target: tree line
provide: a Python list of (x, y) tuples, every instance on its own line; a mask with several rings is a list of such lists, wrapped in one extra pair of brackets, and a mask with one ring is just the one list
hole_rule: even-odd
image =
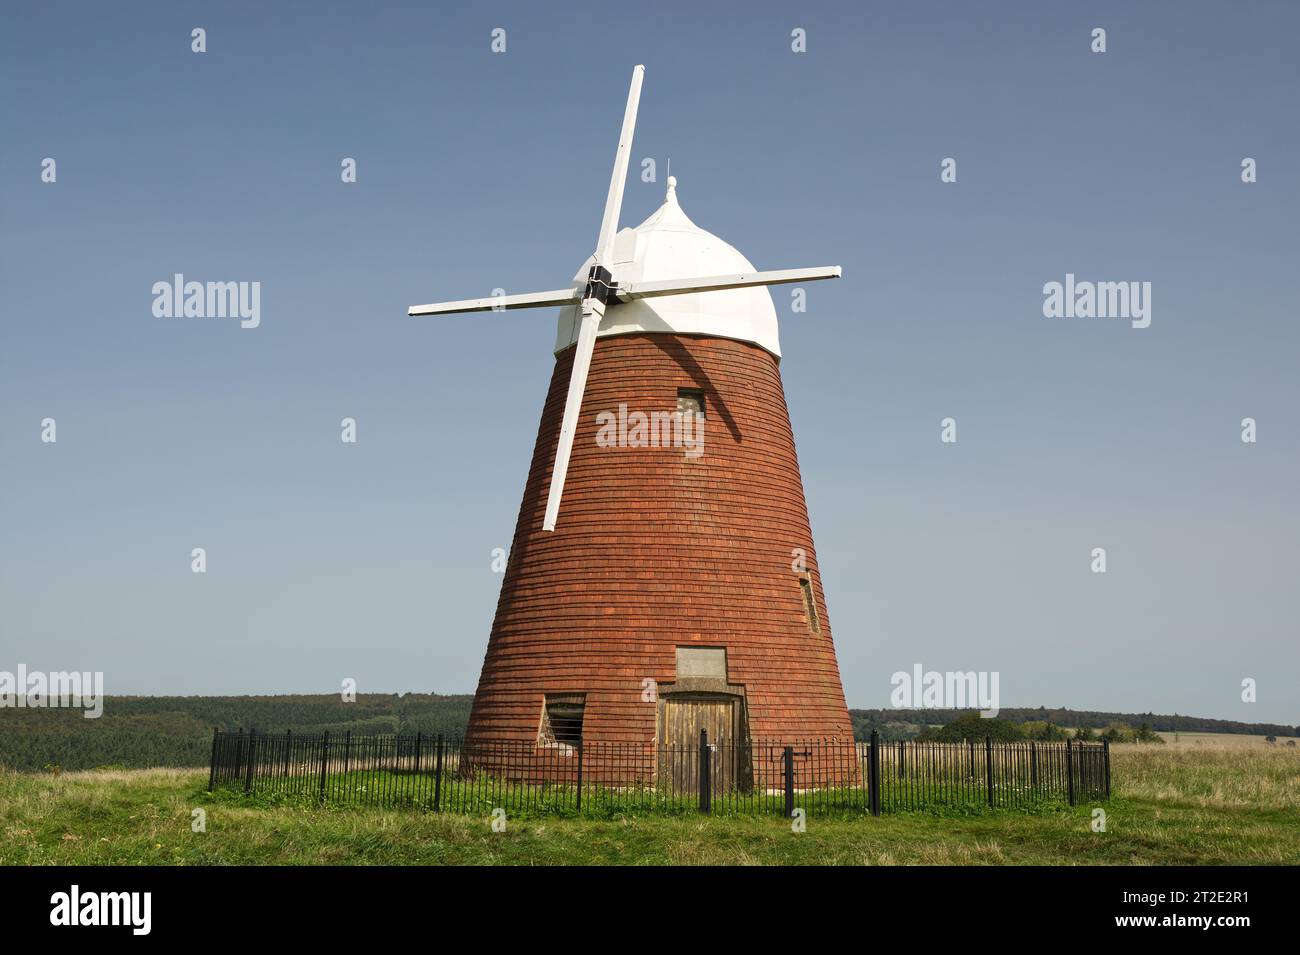
[[(1072, 710), (1067, 708), (1003, 708), (998, 713), (997, 718), (1011, 724), (1044, 723), (1100, 733), (1117, 724), (1139, 729), (1145, 724), (1153, 732), (1201, 732), (1243, 734), (1265, 736), (1300, 736), (1300, 726), (1265, 723), (1250, 723), (1177, 715)], [(855, 709), (850, 712), (856, 739), (866, 739), (874, 728), (887, 740), (915, 739), (928, 727), (946, 725), (971, 714), (971, 710), (943, 709)]]
[(218, 697), (105, 697), (103, 716), (87, 720), (78, 708), (0, 708), (0, 767), (24, 771), (66, 771), (98, 768), (195, 767), (208, 765), (213, 731), (255, 730), (264, 733), (351, 733), (362, 736), (389, 734), (461, 735), (467, 725), (472, 697), (411, 694), (358, 694), (354, 702), (344, 702), (339, 696), (309, 695)]
[[(0, 708), (0, 767), (28, 771), (80, 770), (110, 766), (136, 768), (160, 766), (195, 767), (208, 765), (213, 728), (278, 733), (384, 734), (460, 736), (465, 732), (472, 702), (471, 695), (401, 694), (358, 694), (353, 703), (331, 695), (145, 697), (106, 696), (101, 718), (85, 719), (81, 710), (52, 708)], [(867, 739), (875, 728), (885, 740), (963, 738), (1051, 739), (1074, 735), (1063, 728), (1079, 729), (1080, 738), (1107, 738), (1115, 741), (1155, 738), (1158, 731), (1246, 733), (1263, 736), (1300, 736), (1300, 727), (1149, 714), (1126, 714), (1042, 707), (1038, 709), (1002, 709), (997, 720), (980, 719), (969, 710), (850, 710), (856, 739)]]

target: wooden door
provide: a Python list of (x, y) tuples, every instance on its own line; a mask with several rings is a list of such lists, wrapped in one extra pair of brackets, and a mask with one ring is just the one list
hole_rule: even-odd
[(699, 792), (699, 782), (701, 729), (706, 731), (710, 747), (710, 775), (713, 793), (721, 793), (733, 788), (749, 777), (748, 746), (743, 734), (740, 700), (733, 696), (686, 694), (665, 697), (659, 759), (661, 780), (675, 792)]

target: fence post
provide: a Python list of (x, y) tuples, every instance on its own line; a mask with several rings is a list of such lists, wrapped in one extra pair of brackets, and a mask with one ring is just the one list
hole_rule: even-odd
[(783, 753), (784, 802), (784, 816), (792, 819), (794, 808), (794, 779), (793, 746), (785, 746)]
[(579, 738), (577, 748), (577, 781), (576, 804), (576, 812), (580, 814), (582, 806), (583, 773), (584, 753), (584, 748), (583, 741)]
[(878, 731), (873, 728), (871, 736), (868, 766), (869, 777), (868, 782), (869, 802), (871, 814), (876, 817), (880, 816), (880, 762), (879, 753), (880, 739)]
[(320, 768), (319, 797), (322, 802), (325, 800), (329, 745), (329, 731), (325, 730), (323, 736), (322, 743)]
[(415, 756), (415, 771), (417, 774), (420, 772), (422, 751), (422, 733), (417, 732)]
[(1032, 787), (1037, 793), (1038, 787), (1038, 761), (1035, 741), (1031, 741), (1031, 779)]
[(1104, 738), (1103, 743), (1104, 777), (1105, 787), (1105, 798), (1109, 800), (1110, 796), (1111, 781), (1110, 763), (1109, 740)]
[(444, 751), (444, 738), (442, 734), (438, 734), (436, 746), (435, 767), (435, 777), (434, 812), (440, 812), (441, 787), (443, 771)]
[(285, 745), (284, 774), (286, 781), (291, 774), (292, 736), (291, 729), (286, 728)]
[(345, 742), (343, 766), (343, 772), (345, 776), (350, 772), (350, 747), (351, 729), (345, 730)]
[(986, 736), (986, 765), (987, 787), (987, 800), (990, 807), (994, 806), (995, 799), (994, 792), (993, 759), (991, 741), (991, 737)]
[(1075, 795), (1072, 739), (1067, 739), (1066, 744), (1066, 750), (1068, 801), (1070, 806), (1075, 806)]
[(968, 744), (969, 764), (969, 775), (971, 779), (974, 779), (975, 772), (974, 765), (975, 757), (973, 740), (967, 740)]
[(710, 751), (707, 738), (707, 730), (702, 728), (700, 732), (699, 777), (699, 812), (707, 814), (711, 809), (711, 794)]
[(243, 771), (245, 758), (245, 748), (246, 744), (243, 727), (241, 726), (238, 731), (238, 736), (233, 760), (234, 764), (232, 776), (236, 782), (243, 775)]
[(244, 790), (245, 794), (251, 793), (256, 760), (256, 737), (254, 729), (250, 729), (249, 738), (249, 757), (247, 762), (245, 783)]
[(212, 792), (214, 787), (218, 749), (218, 729), (214, 725), (211, 749), (210, 772), (208, 788), (208, 792)]
[(903, 779), (906, 777), (905, 766), (905, 757), (906, 749), (904, 740), (899, 740), (899, 762), (898, 775), (899, 779)]

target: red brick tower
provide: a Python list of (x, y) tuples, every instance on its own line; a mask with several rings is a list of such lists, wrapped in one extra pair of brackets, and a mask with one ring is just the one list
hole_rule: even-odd
[[(752, 743), (835, 740), (848, 758), (802, 779), (840, 783), (859, 774), (781, 380), (777, 317), (767, 286), (839, 277), (839, 267), (758, 272), (735, 248), (690, 222), (677, 203), (673, 176), (663, 205), (636, 229), (617, 229), (644, 69), (634, 72), (596, 250), (567, 289), (413, 306), (411, 316), (561, 305), (553, 374), (473, 709), (460, 767), (543, 779), (566, 778), (568, 757), (602, 750), (597, 775), (610, 782), (668, 781), (692, 786), (690, 765), (676, 762), (706, 734), (725, 753), (724, 785), (761, 784), (779, 753), (753, 751)], [(611, 747), (641, 754), (625, 763), (610, 757)]]
[[(610, 304), (596, 338), (555, 531), (543, 530), (543, 519), (574, 356), (576, 306), (562, 312), (555, 365), (470, 722), (470, 737), (561, 745), (578, 740), (692, 745), (704, 727), (713, 739), (852, 739), (779, 368), (776, 318), (769, 292), (760, 287)], [(641, 226), (618, 234), (629, 266), (621, 274), (626, 285), (671, 276), (753, 272), (752, 266), (731, 246), (694, 225), (679, 208), (672, 179), (666, 203)], [(703, 411), (702, 443), (671, 431), (670, 414)]]

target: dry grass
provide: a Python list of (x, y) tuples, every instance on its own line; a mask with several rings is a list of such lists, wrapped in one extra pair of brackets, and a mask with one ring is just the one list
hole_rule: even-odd
[(1275, 743), (1268, 743), (1267, 738), (1259, 735), (1198, 732), (1161, 732), (1157, 734), (1171, 744), (1187, 747), (1215, 746), (1266, 750), (1279, 749), (1300, 750), (1300, 742), (1294, 737), (1277, 737)]
[(1259, 737), (1253, 737), (1259, 742), (1253, 746), (1242, 743), (1207, 743), (1198, 739), (1166, 744), (1134, 744), (1112, 747), (1112, 769), (1124, 797), (1160, 802), (1174, 800), (1206, 808), (1246, 808), (1276, 810), (1300, 808), (1300, 749), (1268, 744)]

